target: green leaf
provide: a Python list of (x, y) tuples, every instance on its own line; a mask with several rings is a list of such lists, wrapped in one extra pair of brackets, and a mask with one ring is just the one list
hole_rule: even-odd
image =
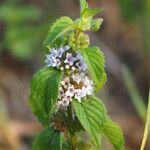
[(119, 126), (110, 119), (108, 117), (108, 120), (107, 118), (104, 126), (104, 130), (103, 131), (105, 135), (113, 146), (115, 150), (123, 150), (124, 144), (124, 140), (123, 133)]
[(88, 18), (92, 17), (97, 14), (101, 12), (102, 12), (103, 9), (99, 8), (96, 8), (92, 9), (88, 8), (84, 10), (82, 14), (83, 19), (84, 18)]
[(73, 101), (74, 108), (78, 118), (84, 128), (88, 133), (90, 138), (91, 138), (92, 143), (97, 147), (100, 147), (101, 139), (101, 135), (103, 128), (105, 120), (106, 115), (106, 111), (102, 103), (98, 98), (90, 96), (83, 100), (82, 101), (81, 103), (76, 100)]
[(93, 19), (91, 23), (91, 29), (94, 31), (98, 31), (100, 28), (102, 24), (103, 20), (102, 18), (97, 18), (99, 19)]
[(31, 83), (31, 91), (29, 99), (29, 103), (33, 112), (38, 119), (44, 126), (48, 126), (49, 124), (49, 119), (51, 110), (55, 104), (58, 98), (59, 90), (59, 86), (61, 78), (61, 72), (56, 69), (47, 67), (45, 67), (45, 68), (41, 70), (33, 76)]
[(32, 150), (62, 150), (62, 144), (60, 132), (57, 131), (49, 127), (49, 128), (44, 129), (35, 139), (33, 143)]
[(59, 37), (64, 34), (68, 31), (72, 29), (73, 27), (73, 21), (68, 17), (61, 17), (60, 19), (56, 20), (56, 21), (52, 26), (50, 29), (50, 30), (46, 39), (44, 42), (44, 47), (51, 47), (51, 46), (58, 38)]
[(87, 4), (86, 0), (79, 0), (80, 2), (80, 9), (81, 15), (83, 13), (85, 9), (89, 8), (88, 3)]
[(96, 91), (97, 91), (105, 84), (106, 80), (105, 66), (105, 62), (104, 55), (100, 49), (96, 47), (91, 47), (81, 50), (80, 51), (80, 52), (82, 55), (84, 59), (84, 60), (88, 66), (89, 73), (91, 76), (94, 82)]

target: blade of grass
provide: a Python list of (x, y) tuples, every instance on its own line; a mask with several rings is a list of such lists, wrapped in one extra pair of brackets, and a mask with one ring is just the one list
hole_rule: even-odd
[(141, 118), (145, 121), (146, 117), (145, 119), (146, 113), (146, 107), (144, 103), (144, 101), (139, 93), (133, 77), (130, 71), (127, 66), (123, 66), (123, 75), (125, 83), (126, 86), (129, 94), (133, 103), (133, 106), (134, 104), (136, 110)]
[(146, 143), (147, 139), (150, 126), (150, 89), (149, 91), (149, 96), (148, 103), (147, 116), (145, 127), (143, 138), (140, 150), (144, 150)]

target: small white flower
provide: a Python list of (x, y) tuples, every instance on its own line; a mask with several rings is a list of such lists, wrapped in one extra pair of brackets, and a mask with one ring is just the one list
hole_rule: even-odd
[(60, 91), (59, 98), (60, 99), (65, 95), (64, 91), (62, 87), (60, 87)]
[(77, 69), (73, 66), (72, 65), (71, 70), (75, 71)]
[(68, 96), (66, 96), (62, 98), (60, 102), (59, 100), (59, 105), (61, 105), (61, 107), (67, 107), (69, 104), (71, 100), (72, 99)]
[(65, 68), (68, 69), (71, 67), (69, 65), (65, 65)]
[(80, 76), (81, 80), (82, 80), (88, 76), (84, 75), (86, 74), (82, 72), (79, 74), (78, 75)]
[(70, 83), (70, 81), (69, 77), (68, 77), (64, 78), (64, 79), (65, 80), (61, 81), (61, 85), (66, 89), (69, 87)]
[(53, 59), (52, 67), (59, 67), (61, 63), (60, 59), (56, 58), (58, 59)]
[(63, 72), (64, 68), (65, 67), (60, 67), (60, 71), (61, 69)]
[(77, 89), (75, 95), (75, 99), (76, 99), (80, 102), (81, 102), (81, 98), (85, 96), (85, 92), (80, 89)]
[(83, 78), (82, 77), (82, 82), (83, 82), (85, 86), (90, 86), (88, 85), (92, 86), (93, 84), (92, 80), (90, 80), (87, 76)]
[(73, 85), (71, 85), (71, 87), (70, 85), (65, 93), (66, 97), (67, 96), (73, 97), (75, 93), (75, 89)]
[(73, 74), (72, 77), (73, 81), (77, 82), (79, 84), (81, 81), (81, 76), (80, 78), (79, 74)]
[(82, 97), (85, 97), (87, 94), (87, 90), (85, 86), (83, 86), (81, 90), (82, 92)]
[(70, 101), (71, 100), (65, 99), (64, 98), (61, 102), (63, 107), (64, 106), (65, 107), (69, 105)]
[(93, 87), (91, 86), (87, 86), (86, 89), (86, 93), (87, 95), (91, 95), (93, 91)]

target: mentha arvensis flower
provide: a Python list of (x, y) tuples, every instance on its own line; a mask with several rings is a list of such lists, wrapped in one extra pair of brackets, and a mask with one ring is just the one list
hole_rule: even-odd
[(87, 66), (83, 59), (83, 58), (79, 52), (76, 52), (72, 51), (68, 45), (66, 45), (66, 46), (58, 48), (54, 48), (50, 49), (50, 53), (47, 55), (46, 56), (45, 62), (47, 66), (52, 67), (59, 68), (57, 69), (64, 70), (69, 70), (73, 72), (76, 70), (77, 71), (85, 71), (87, 68)]
[(69, 105), (73, 98), (74, 99), (75, 99), (79, 101), (80, 103), (82, 99), (82, 98), (88, 96), (86, 95), (91, 95), (93, 92), (93, 84), (92, 80), (89, 79), (88, 76), (87, 76), (83, 73), (75, 73), (71, 74), (68, 78), (68, 76), (63, 78), (60, 84), (60, 94), (59, 99), (57, 105), (58, 108), (65, 108)]

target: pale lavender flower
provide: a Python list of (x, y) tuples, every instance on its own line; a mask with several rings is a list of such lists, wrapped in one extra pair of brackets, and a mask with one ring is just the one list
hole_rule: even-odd
[(77, 89), (74, 97), (76, 98), (74, 99), (76, 99), (80, 102), (81, 102), (81, 98), (85, 97), (86, 95), (85, 91), (84, 91), (81, 89)]
[(57, 59), (54, 58), (53, 60), (52, 67), (59, 67), (61, 63), (60, 59), (56, 58)]
[(93, 84), (92, 80), (90, 80), (87, 76), (83, 78), (82, 77), (82, 82), (83, 82), (85, 86), (90, 86), (88, 85), (92, 86)]
[(72, 66), (74, 62), (74, 58), (71, 53), (67, 53), (66, 56), (66, 58), (64, 62), (67, 64), (70, 64), (68, 65)]
[(46, 62), (47, 66), (50, 66), (48, 67), (52, 66), (53, 60), (50, 56), (51, 55), (46, 55), (45, 64)]
[(57, 107), (60, 108), (64, 108), (68, 106), (71, 100), (72, 99), (68, 96), (63, 97), (61, 100), (60, 99), (57, 103)]
[(57, 53), (57, 49), (52, 48), (49, 55), (50, 55), (51, 58), (56, 58), (58, 54)]
[(73, 85), (71, 85), (71, 87), (70, 85), (65, 93), (65, 95), (72, 97), (73, 97), (75, 93), (75, 89)]
[(61, 81), (61, 86), (63, 86), (66, 90), (70, 85), (70, 81), (69, 77), (65, 77), (67, 78), (63, 78), (65, 79)]
[(76, 52), (76, 56), (75, 59), (78, 60), (83, 60), (83, 59), (82, 55), (78, 52)]
[(57, 55), (56, 56), (60, 58), (61, 58), (65, 51), (65, 49), (63, 48), (59, 48), (57, 52)]
[(73, 80), (74, 81), (78, 83), (78, 85), (81, 81), (81, 76), (78, 74), (73, 74), (71, 77)]
[(80, 60), (80, 61), (76, 63), (76, 65), (79, 71), (83, 71), (81, 70), (85, 71), (87, 68), (87, 66), (83, 60)]
[(47, 56), (46, 54), (46, 58), (45, 62), (47, 65), (48, 66), (57, 67), (58, 68), (60, 66), (61, 62), (61, 58), (63, 54), (65, 51), (63, 48), (59, 48), (59, 49), (52, 48), (51, 50), (50, 48), (50, 52)]
[(67, 96), (63, 98), (62, 101), (62, 106), (68, 106), (71, 100), (72, 99), (68, 96)]
[(65, 94), (63, 89), (61, 85), (60, 90), (59, 99), (61, 99)]

